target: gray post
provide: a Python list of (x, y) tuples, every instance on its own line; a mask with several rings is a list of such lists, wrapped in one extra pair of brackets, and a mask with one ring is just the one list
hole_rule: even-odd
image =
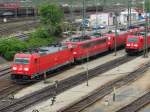
[(55, 90), (53, 96), (51, 100), (51, 106), (54, 105), (54, 104), (56, 100), (56, 95), (57, 95), (58, 83), (59, 83), (56, 79), (55, 84)]
[(116, 90), (114, 86), (113, 91), (113, 102), (117, 101), (116, 100)]
[(26, 8), (26, 17), (28, 17), (28, 5)]
[(131, 4), (132, 0), (130, 0), (129, 4), (130, 4), (129, 10), (130, 14), (129, 19), (129, 24), (131, 27), (132, 22), (131, 24), (132, 19), (131, 21), (132, 18), (131, 17), (132, 15), (131, 14), (132, 2)]
[(88, 66), (89, 56), (89, 52), (87, 52), (87, 60), (86, 67), (87, 71), (86, 69), (87, 72), (86, 77), (87, 82), (86, 86), (89, 86), (88, 79), (89, 81), (89, 71)]
[(148, 58), (148, 36), (147, 34), (148, 30), (147, 32), (148, 28), (148, 18), (146, 13), (145, 25), (145, 29), (144, 42), (144, 58)]
[(71, 30), (70, 35), (73, 30), (73, 1), (71, 0), (71, 5), (70, 9), (71, 17)]
[(148, 28), (148, 16), (147, 15), (148, 11), (145, 5), (147, 5), (145, 4), (150, 2), (148, 1), (147, 3), (146, 0), (144, 0), (144, 5), (145, 17), (146, 15), (145, 20), (145, 29), (144, 42), (144, 58), (148, 58), (148, 34), (147, 36)]
[[(85, 0), (83, 0), (83, 7), (82, 11), (83, 21), (83, 23), (85, 19), (85, 15), (86, 9), (85, 4)], [(85, 36), (85, 28), (84, 23), (83, 24), (82, 22), (83, 27), (82, 25), (82, 36)]]
[(114, 42), (115, 46), (114, 45), (115, 48), (114, 49), (115, 53), (114, 56), (118, 55), (117, 54), (117, 35), (118, 37), (117, 31), (118, 25), (117, 14), (115, 14), (115, 36), (114, 40), (115, 44)]
[(57, 95), (58, 83), (59, 83), (57, 79), (55, 82), (55, 97)]
[(127, 27), (128, 29), (130, 25), (129, 24), (129, 18), (130, 14), (128, 13), (130, 13), (129, 8), (130, 10), (129, 6), (130, 7), (129, 3), (130, 5), (130, 0), (128, 0), (128, 10), (127, 23)]
[(97, 18), (98, 14), (98, 9), (97, 4), (97, 0), (95, 0), (96, 12), (96, 34), (97, 32), (98, 20), (98, 16)]
[(47, 80), (46, 70), (44, 73), (44, 83), (47, 83), (46, 78)]

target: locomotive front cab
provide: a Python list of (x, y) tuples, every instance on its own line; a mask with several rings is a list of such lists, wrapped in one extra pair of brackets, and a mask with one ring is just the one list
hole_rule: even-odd
[(26, 80), (30, 79), (31, 75), (31, 56), (29, 55), (21, 54), (17, 54), (14, 59), (14, 61), (12, 67), (12, 71), (11, 78), (14, 80)]
[(143, 40), (142, 36), (138, 36), (132, 35), (133, 36), (128, 36), (126, 44), (126, 52), (130, 52), (129, 53), (131, 52), (132, 53), (141, 51), (143, 47), (142, 44), (143, 46)]
[(109, 34), (105, 34), (104, 37), (107, 38), (107, 43), (109, 50), (115, 49), (114, 48), (114, 44), (115, 34), (113, 33)]

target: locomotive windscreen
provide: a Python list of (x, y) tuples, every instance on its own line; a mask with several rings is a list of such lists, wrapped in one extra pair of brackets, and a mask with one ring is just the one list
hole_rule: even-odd
[(18, 64), (29, 64), (29, 58), (15, 58), (15, 63)]
[(128, 38), (128, 42), (137, 42), (138, 40), (138, 38)]

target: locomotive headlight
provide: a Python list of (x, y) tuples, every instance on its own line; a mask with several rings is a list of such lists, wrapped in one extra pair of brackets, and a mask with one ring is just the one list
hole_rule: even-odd
[(111, 37), (108, 37), (108, 40), (111, 40)]
[(134, 47), (138, 47), (138, 45), (136, 44), (134, 44)]
[(77, 52), (73, 52), (73, 54), (77, 54)]
[(29, 68), (24, 68), (24, 71), (29, 71)]
[(11, 69), (16, 70), (17, 70), (17, 67), (14, 67)]
[(126, 46), (130, 46), (130, 44), (126, 44)]

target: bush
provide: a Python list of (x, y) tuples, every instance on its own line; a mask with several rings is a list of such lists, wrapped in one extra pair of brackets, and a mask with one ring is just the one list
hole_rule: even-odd
[(36, 38), (46, 38), (50, 37), (50, 35), (48, 31), (48, 30), (45, 29), (47, 28), (41, 27), (39, 28), (34, 32), (31, 34), (31, 37)]
[(26, 43), (19, 40), (15, 38), (10, 38), (12, 39), (4, 39), (0, 40), (0, 49), (1, 47), (0, 52), (1, 56), (4, 56), (5, 59), (10, 60), (11, 60), (16, 52), (19, 52), (24, 50), (27, 49), (27, 44)]
[(36, 38), (32, 37), (30, 38), (25, 42), (28, 43), (28, 48), (35, 48), (45, 45), (47, 45), (53, 42), (54, 40), (54, 38), (53, 37), (49, 38)]
[(54, 36), (61, 36), (62, 32), (62, 29), (60, 25), (57, 25), (54, 33)]
[(14, 57), (14, 55), (18, 52), (16, 51), (7, 51), (4, 55), (5, 59), (9, 61), (11, 61)]

